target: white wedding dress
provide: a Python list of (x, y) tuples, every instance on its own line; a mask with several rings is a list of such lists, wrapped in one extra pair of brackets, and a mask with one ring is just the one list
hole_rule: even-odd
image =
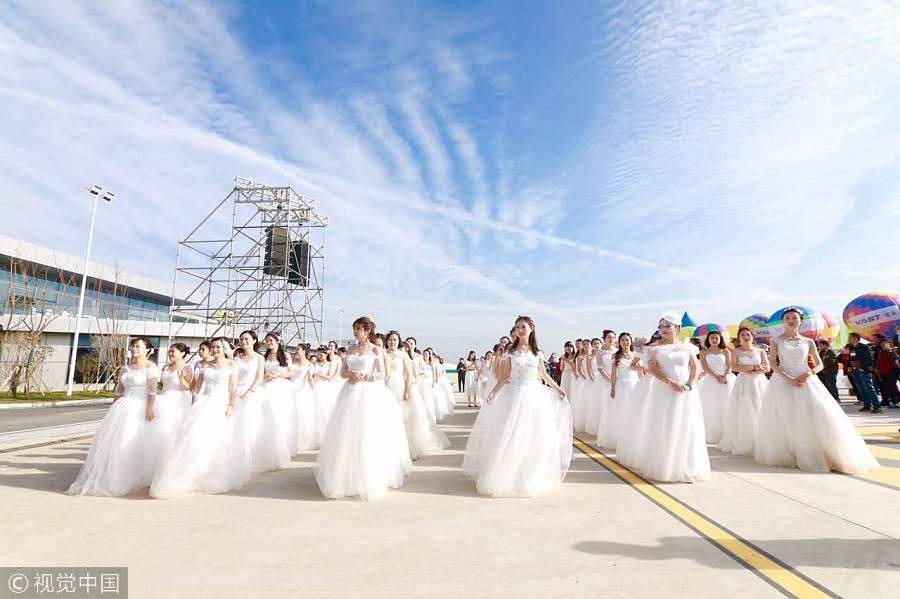
[(714, 444), (719, 443), (723, 435), (725, 420), (729, 405), (729, 401), (735, 381), (734, 377), (727, 362), (727, 355), (724, 351), (720, 353), (706, 353), (706, 361), (710, 370), (716, 374), (726, 378), (726, 383), (722, 384), (713, 376), (704, 376), (698, 382), (697, 387), (701, 402), (705, 426), (706, 442)]
[[(831, 470), (848, 474), (864, 474), (880, 466), (851, 422), (815, 374), (810, 376), (804, 385), (799, 387), (792, 385), (783, 376), (776, 372), (770, 381), (763, 397), (759, 417), (759, 427), (755, 450), (755, 460), (763, 465), (793, 467), (814, 472), (827, 472)], [(789, 376), (796, 377), (809, 371), (808, 358), (811, 342), (803, 336), (795, 340), (776, 338), (780, 366)]]
[(190, 392), (181, 388), (179, 372), (171, 372), (167, 367), (161, 370), (162, 392), (158, 394), (154, 403), (154, 418), (148, 427), (148, 446), (153, 448), (148, 454), (153, 461), (151, 468), (152, 473), (156, 472), (163, 456), (172, 442), (178, 427), (189, 411), (191, 406), (191, 397)]
[(474, 479), (478, 494), (498, 497), (509, 496), (531, 496), (558, 489), (569, 467), (572, 451), (572, 418), (569, 404), (549, 387), (543, 385), (539, 377), (538, 363), (544, 358), (527, 350), (505, 354), (510, 363), (510, 380), (496, 395), (489, 409), (480, 411), (473, 426), (466, 448), (462, 469), (464, 474)]
[[(739, 373), (730, 393), (718, 447), (721, 451), (738, 455), (753, 456), (758, 432), (759, 415), (764, 393), (769, 382), (764, 374)], [(739, 348), (734, 350), (738, 364), (745, 366), (759, 366), (762, 362), (761, 350), (755, 350), (749, 353)]]
[[(300, 430), (299, 416), (296, 403), (293, 396), (293, 388), (290, 380), (282, 376), (265, 382), (261, 388), (273, 411), (280, 436), (285, 442), (289, 458), (300, 452)], [(265, 375), (275, 376), (283, 372), (283, 367), (276, 361), (265, 361)]]
[(578, 432), (588, 432), (596, 425), (596, 421), (592, 426), (589, 422), (590, 415), (596, 413), (595, 409), (592, 405), (595, 399), (592, 393), (593, 387), (590, 380), (586, 375), (575, 377), (573, 373), (570, 389), (570, 399), (574, 430)]
[(295, 364), (291, 370), (291, 381), (293, 400), (296, 407), (299, 429), (299, 450), (314, 450), (320, 447), (324, 431), (320, 428), (320, 424), (323, 420), (317, 398), (309, 381), (311, 366), (299, 366)]
[(596, 421), (594, 425), (597, 439), (596, 444), (600, 447), (615, 449), (617, 440), (618, 432), (617, 414), (612, 405), (611, 396), (611, 380), (607, 380), (601, 372), (601, 368), (611, 378), (615, 350), (600, 350), (599, 363), (596, 359), (592, 361), (594, 372), (593, 394), (594, 394)]
[(282, 428), (279, 424), (279, 414), (264, 386), (259, 387), (245, 398), (241, 399), (254, 383), (256, 379), (259, 358), (255, 358), (248, 361), (236, 359), (235, 363), (237, 375), (237, 401), (235, 407), (235, 414), (251, 460), (251, 469), (254, 474), (285, 468), (291, 463), (291, 451)]
[[(649, 388), (655, 379), (652, 375), (646, 374), (642, 376), (636, 371), (632, 371), (637, 379), (631, 388), (627, 400), (622, 408), (626, 414), (620, 418), (623, 428), (620, 432), (616, 450), (616, 460), (621, 464), (633, 467), (635, 453), (637, 448), (638, 436), (643, 427), (646, 419), (652, 417), (646, 409), (646, 398), (649, 393)], [(639, 353), (639, 365), (645, 369), (649, 366), (648, 360), (652, 346), (645, 345)]]
[(229, 385), (236, 372), (233, 367), (214, 367), (208, 366), (203, 369), (204, 384), (201, 392), (178, 428), (173, 440), (154, 477), (150, 490), (150, 497), (162, 499), (172, 498), (194, 492), (223, 493), (244, 487), (251, 480), (251, 455), (243, 437), (243, 428), (234, 412), (230, 417), (226, 415), (230, 396)]
[(616, 396), (610, 402), (609, 412), (614, 413), (615, 431), (615, 446), (605, 446), (616, 448), (617, 460), (623, 446), (627, 448), (631, 440), (636, 418), (635, 413), (635, 404), (633, 397), (635, 388), (640, 379), (638, 372), (631, 369), (630, 365), (635, 356), (633, 354), (622, 357), (616, 369)]
[[(374, 500), (384, 496), (389, 488), (402, 487), (406, 475), (412, 468), (409, 448), (401, 411), (394, 396), (381, 379), (369, 382), (345, 383), (341, 389), (314, 467), (315, 477), (321, 492), (326, 498), (339, 498), (357, 496), (363, 499)], [(345, 358), (348, 371), (362, 374), (380, 373), (383, 367), (373, 354), (348, 353)]]
[(150, 424), (146, 419), (148, 389), (155, 390), (159, 377), (159, 369), (154, 363), (144, 368), (124, 365), (120, 377), (120, 382), (124, 387), (124, 393), (109, 408), (95, 434), (85, 461), (78, 475), (65, 493), (72, 495), (120, 496), (151, 483), (155, 467), (164, 448), (152, 441)]
[(404, 369), (403, 352), (396, 350), (391, 363), (388, 379), (388, 386), (401, 409), (406, 430), (410, 455), (411, 459), (415, 460), (450, 446), (450, 442), (448, 438), (431, 419), (418, 385), (414, 384), (409, 386), (410, 391), (408, 400), (404, 400), (406, 385)]
[[(637, 431), (633, 454), (628, 458), (632, 466), (649, 479), (666, 482), (695, 482), (708, 480), (712, 474), (705, 441), (705, 428), (700, 401), (696, 389), (680, 392), (649, 374), (648, 384), (643, 386), (640, 400), (643, 404), (641, 422)], [(655, 359), (666, 377), (684, 384), (690, 380), (690, 366), (691, 356), (699, 352), (691, 343), (658, 344), (649, 348), (648, 365)]]

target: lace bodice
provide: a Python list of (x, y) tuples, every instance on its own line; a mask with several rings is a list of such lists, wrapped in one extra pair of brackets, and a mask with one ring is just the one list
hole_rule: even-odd
[(809, 347), (809, 341), (803, 337), (795, 340), (776, 339), (778, 350), (778, 358), (781, 369), (791, 376), (795, 377), (809, 371), (808, 361)]
[(181, 386), (180, 376), (180, 372), (183, 368), (175, 371), (171, 371), (167, 368), (163, 369), (161, 378), (162, 382), (163, 392), (184, 391)]
[(639, 377), (638, 371), (632, 370), (630, 366), (635, 356), (634, 354), (630, 355), (623, 355), (621, 358), (617, 367), (617, 371), (616, 375), (617, 381), (637, 380)]
[(430, 385), (434, 383), (434, 371), (432, 366), (424, 362), (424, 358), (423, 361), (424, 368), (422, 371), (422, 377), (425, 382)]
[(348, 353), (345, 358), (348, 370), (360, 374), (373, 374), (376, 361), (376, 356), (372, 354), (364, 354)]
[(727, 357), (724, 352), (722, 353), (710, 353), (706, 354), (706, 361), (709, 368), (712, 372), (720, 376), (724, 376), (728, 372)]
[(390, 354), (391, 359), (389, 362), (389, 366), (390, 370), (387, 374), (388, 381), (403, 381), (404, 377), (404, 362), (403, 358), (404, 354), (401, 350), (393, 350)]
[(531, 351), (516, 351), (507, 354), (510, 362), (510, 371), (509, 384), (514, 385), (521, 385), (539, 382), (539, 371), (538, 367), (539, 363), (542, 358), (538, 355), (534, 355)]
[(124, 395), (140, 395), (147, 396), (148, 388), (152, 387), (154, 391), (159, 378), (159, 369), (155, 364), (151, 364), (144, 368), (127, 365), (123, 367), (122, 373), (120, 377), (120, 381), (125, 388)]
[(266, 361), (264, 365), (264, 370), (266, 374), (279, 374), (283, 368), (279, 362), (271, 361)]
[(237, 369), (230, 367), (223, 367), (219, 368), (210, 366), (203, 369), (204, 383), (204, 392), (209, 394), (216, 393), (228, 393), (230, 377), (234, 374)]
[(611, 374), (613, 360), (614, 350), (609, 350), (601, 349), (599, 355), (599, 360), (596, 359), (592, 361), (595, 371), (595, 375), (600, 375), (601, 367), (607, 374)]

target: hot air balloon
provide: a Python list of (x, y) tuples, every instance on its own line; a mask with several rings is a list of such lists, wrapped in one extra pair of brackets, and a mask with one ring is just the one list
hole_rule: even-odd
[(826, 341), (829, 345), (833, 345), (840, 331), (840, 321), (836, 318), (822, 310), (821, 314), (825, 322), (825, 327), (820, 338)]
[(723, 337), (726, 342), (728, 341), (726, 332), (725, 331), (725, 327), (714, 323), (706, 323), (695, 328), (692, 337), (696, 338), (705, 339), (708, 333), (713, 332), (719, 332)]
[(875, 334), (879, 333), (889, 338), (893, 337), (897, 326), (900, 326), (900, 294), (889, 292), (871, 292), (858, 297), (853, 300), (844, 308), (843, 319), (850, 330), (857, 333), (870, 342), (875, 341)]
[(763, 313), (757, 313), (747, 317), (740, 322), (739, 328), (746, 327), (751, 330), (756, 343), (768, 345), (770, 341), (770, 337), (768, 332), (767, 325), (770, 315)]
[(769, 319), (766, 326), (770, 339), (774, 339), (784, 333), (783, 318), (784, 313), (789, 307), (800, 311), (803, 317), (800, 328), (800, 334), (814, 340), (820, 339), (825, 328), (825, 321), (821, 313), (811, 308), (800, 306), (790, 306), (781, 309), (774, 313)]

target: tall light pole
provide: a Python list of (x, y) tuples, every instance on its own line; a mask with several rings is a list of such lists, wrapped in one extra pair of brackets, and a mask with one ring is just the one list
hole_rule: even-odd
[(94, 201), (86, 253), (82, 275), (81, 286), (72, 349), (70, 359), (67, 382), (67, 396), (71, 396), (73, 391), (74, 375), (78, 346), (86, 287), (88, 275), (88, 268), (93, 236), (96, 213), (99, 200), (101, 197), (108, 202), (112, 201), (115, 197), (113, 192), (105, 191), (98, 185), (94, 185), (87, 190), (94, 196)]
[(341, 346), (343, 338), (342, 337), (342, 326), (343, 316), (344, 310), (341, 308), (339, 308), (339, 333), (337, 343), (338, 341), (338, 346)]

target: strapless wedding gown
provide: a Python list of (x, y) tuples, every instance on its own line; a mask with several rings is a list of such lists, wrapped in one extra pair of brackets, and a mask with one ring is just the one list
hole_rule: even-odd
[(194, 492), (223, 493), (241, 488), (250, 482), (251, 476), (251, 455), (243, 436), (243, 428), (235, 414), (227, 417), (226, 412), (230, 397), (229, 382), (236, 373), (233, 367), (207, 367), (203, 369), (204, 383), (203, 390), (178, 428), (173, 441), (153, 479), (150, 491), (150, 497), (162, 499), (172, 498)]
[[(412, 468), (409, 448), (401, 411), (394, 396), (381, 379), (370, 382), (346, 383), (342, 386), (314, 467), (315, 477), (321, 492), (326, 498), (338, 498), (354, 496), (369, 500), (381, 498), (391, 488), (402, 487), (406, 475)], [(349, 371), (364, 374), (373, 374), (376, 356), (351, 353), (344, 357)]]
[[(721, 451), (738, 455), (753, 456), (758, 432), (759, 413), (768, 380), (764, 374), (739, 373), (728, 399), (728, 405), (724, 415), (724, 423), (718, 447)], [(744, 366), (757, 366), (763, 362), (758, 350), (750, 353), (736, 348), (737, 362)]]
[[(794, 467), (813, 472), (827, 472), (831, 470), (849, 474), (864, 474), (880, 466), (851, 422), (815, 374), (809, 376), (803, 386), (798, 387), (791, 384), (780, 374), (774, 373), (763, 396), (759, 417), (759, 426), (754, 457), (758, 463), (773, 466)], [(788, 375), (795, 377), (809, 371), (808, 362), (810, 343), (808, 339), (801, 337), (794, 340), (779, 338), (772, 342), (777, 343), (780, 366)]]
[(727, 362), (727, 355), (723, 353), (710, 353), (706, 355), (707, 364), (711, 371), (726, 378), (726, 383), (722, 384), (713, 376), (708, 375), (701, 378), (697, 385), (704, 419), (706, 439), (707, 443), (717, 444), (721, 439), (724, 429), (726, 415), (728, 410), (730, 397), (736, 380), (730, 370), (730, 366)]

